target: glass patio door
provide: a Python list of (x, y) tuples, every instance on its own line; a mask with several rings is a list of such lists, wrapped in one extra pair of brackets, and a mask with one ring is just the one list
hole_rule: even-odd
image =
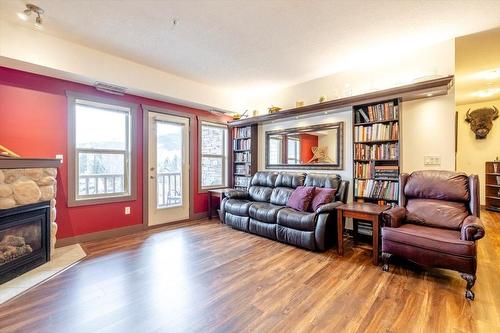
[(152, 112), (148, 112), (149, 129), (148, 148), (149, 157), (148, 164), (148, 225), (156, 225), (190, 218), (189, 217), (189, 119), (181, 117)]

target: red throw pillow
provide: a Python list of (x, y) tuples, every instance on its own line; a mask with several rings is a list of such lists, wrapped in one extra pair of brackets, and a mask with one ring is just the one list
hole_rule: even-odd
[(313, 199), (312, 199), (310, 207), (312, 212), (313, 212), (322, 205), (333, 201), (336, 193), (336, 189), (326, 188), (320, 188), (316, 187), (314, 193)]
[(298, 186), (292, 193), (289, 198), (287, 202), (287, 206), (294, 209), (305, 212), (309, 206), (313, 197), (315, 187), (303, 186)]

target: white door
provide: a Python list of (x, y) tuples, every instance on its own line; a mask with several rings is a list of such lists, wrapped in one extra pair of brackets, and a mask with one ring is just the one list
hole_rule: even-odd
[(189, 118), (162, 114), (149, 111), (148, 116), (149, 131), (148, 146), (148, 225), (156, 225), (190, 218), (189, 217)]

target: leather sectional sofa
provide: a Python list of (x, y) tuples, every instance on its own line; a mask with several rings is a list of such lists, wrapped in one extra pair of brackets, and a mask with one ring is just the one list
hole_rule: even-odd
[[(234, 228), (282, 242), (315, 251), (324, 251), (333, 245), (336, 229), (336, 207), (346, 202), (348, 191), (348, 182), (341, 180), (341, 176), (334, 174), (314, 174), (278, 172), (257, 172), (252, 178), (247, 190), (230, 190), (225, 193), (225, 197), (221, 204), (221, 218), (223, 222)], [(297, 186), (310, 186), (337, 189), (334, 201), (320, 206), (313, 212), (304, 212), (293, 209), (286, 206), (289, 197)]]

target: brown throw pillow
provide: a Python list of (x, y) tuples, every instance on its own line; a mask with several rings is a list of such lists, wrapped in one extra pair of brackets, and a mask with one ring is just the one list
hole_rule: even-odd
[(299, 211), (307, 211), (313, 197), (315, 187), (303, 186), (298, 186), (290, 196), (287, 203), (288, 207), (295, 209)]
[(314, 191), (314, 195), (312, 201), (311, 200), (310, 211), (313, 212), (317, 210), (321, 205), (332, 202), (334, 199), (336, 193), (336, 189), (326, 188), (320, 188), (316, 187)]

